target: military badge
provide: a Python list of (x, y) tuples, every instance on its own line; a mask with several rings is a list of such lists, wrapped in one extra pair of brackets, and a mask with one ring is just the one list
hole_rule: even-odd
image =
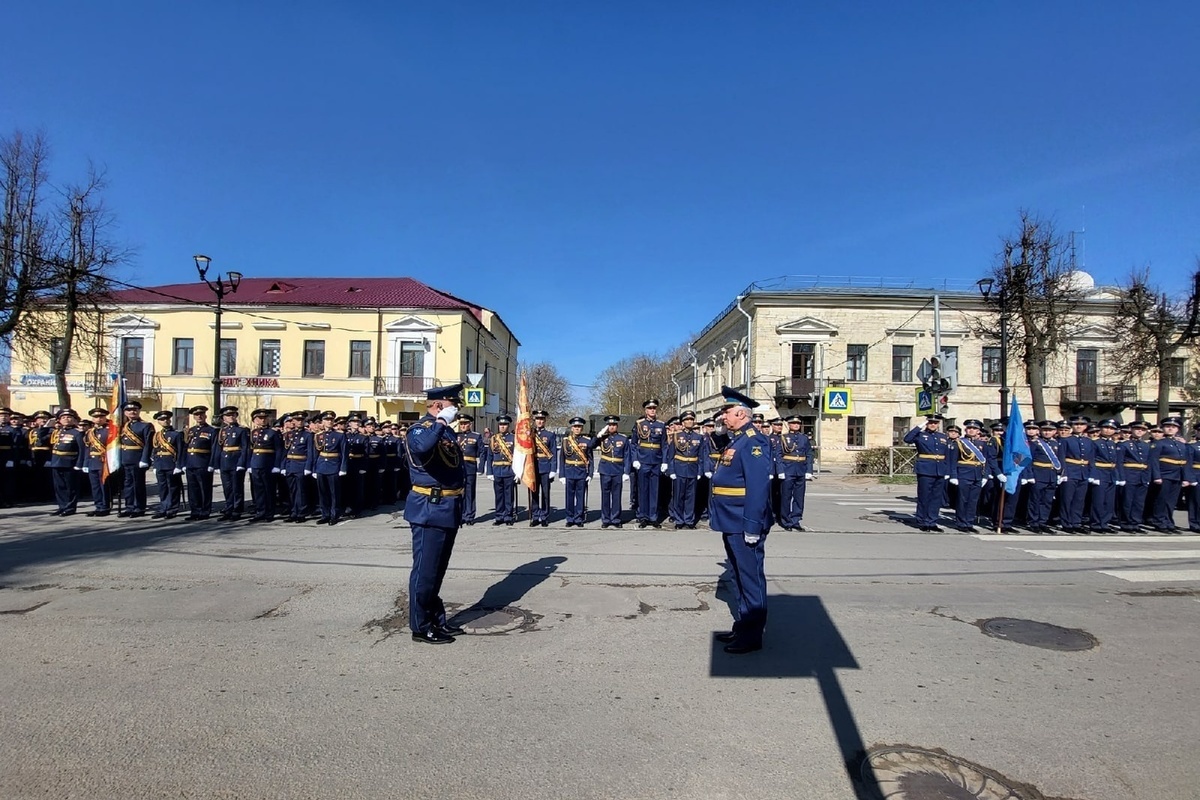
[(761, 446), (754, 446), (751, 450), (751, 454), (755, 457), (761, 457), (763, 453)]

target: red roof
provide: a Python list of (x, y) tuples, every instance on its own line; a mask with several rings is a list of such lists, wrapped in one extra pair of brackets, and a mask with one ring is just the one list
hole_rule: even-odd
[[(374, 308), (467, 310), (479, 318), (480, 307), (407, 277), (383, 278), (298, 277), (294, 278), (242, 278), (236, 294), (227, 294), (224, 301), (227, 306), (257, 305), (266, 306), (320, 306)], [(174, 284), (116, 291), (111, 294), (111, 301), (118, 304), (212, 304), (216, 298), (206, 284), (197, 281), (183, 284)]]

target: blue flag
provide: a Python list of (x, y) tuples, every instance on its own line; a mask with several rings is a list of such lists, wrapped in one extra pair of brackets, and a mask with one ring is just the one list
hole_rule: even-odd
[(1031, 453), (1016, 398), (1012, 400), (1004, 447), (1002, 469), (1006, 477), (1005, 491), (1011, 495), (1016, 493), (1019, 488), (1019, 480), (1022, 470), (1031, 462)]

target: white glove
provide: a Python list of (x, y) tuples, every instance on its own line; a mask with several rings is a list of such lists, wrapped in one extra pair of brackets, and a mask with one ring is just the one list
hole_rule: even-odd
[(346, 476), (348, 472), (344, 471), (339, 471), (338, 475), (342, 477)]
[(247, 473), (248, 474), (253, 474), (253, 468), (248, 468), (245, 470)]
[(1068, 478), (1065, 476), (1059, 476), (1058, 479), (1058, 483), (1061, 484), (1067, 482)]
[(359, 470), (357, 474), (364, 475), (366, 474), (366, 470)]
[(805, 480), (811, 481), (816, 479), (816, 475), (813, 473), (807, 473), (805, 476)]
[(1035, 479), (1024, 479), (1019, 482), (1023, 485), (1027, 485), (1035, 483)]
[(660, 472), (665, 473), (669, 472), (668, 471), (668, 465), (663, 463), (660, 467)]
[(759, 534), (744, 534), (744, 540), (746, 544), (752, 546), (758, 543), (761, 537)]
[(138, 464), (139, 468), (143, 468), (144, 469), (149, 468), (150, 465), (147, 462), (141, 461)]
[(557, 472), (553, 471), (552, 470), (549, 474), (549, 478), (552, 482), (557, 476)]
[(1122, 480), (1115, 482), (1115, 485), (1120, 486), (1124, 486), (1126, 485), (1126, 481)]
[(672, 472), (669, 476), (669, 477), (671, 480), (675, 480), (677, 479), (677, 475), (673, 473)]
[(278, 474), (282, 471), (281, 469), (277, 467), (273, 467), (271, 471), (273, 475), (274, 474)]
[(82, 471), (83, 468), (77, 466), (73, 468), (75, 469), (73, 470)]
[(90, 471), (88, 467), (82, 467), (81, 470), (82, 472), (87, 473)]
[(489, 474), (486, 476), (488, 481), (494, 481), (494, 475), (490, 474)]
[(958, 485), (959, 482), (957, 478), (949, 478), (949, 481), (951, 485)]
[(781, 480), (786, 478), (786, 477), (785, 473), (778, 473), (777, 476)]
[(999, 474), (994, 477), (1001, 483), (1006, 483), (1007, 479), (1007, 474)]
[(173, 470), (173, 474), (178, 475), (182, 474), (184, 470), (180, 468), (177, 468)]
[(206, 468), (208, 472), (211, 473), (215, 472), (215, 468), (211, 467)]
[(635, 459), (632, 463), (633, 468), (636, 469), (640, 469), (640, 461), (636, 460)]
[(593, 478), (591, 477), (593, 476), (589, 475), (585, 477), (585, 483), (590, 481)]
[(303, 473), (305, 477), (310, 476), (313, 474), (311, 470), (304, 469)]
[(8, 468), (14, 468), (14, 462), (10, 460), (5, 463), (5, 467)]
[(988, 483), (990, 479), (988, 478), (984, 478), (981, 482), (981, 487), (984, 487)]
[(1100, 483), (1099, 479), (1092, 478), (1088, 478), (1088, 483), (1090, 483), (1094, 485), (1100, 485)]
[(946, 480), (950, 480), (950, 476), (948, 475), (943, 475), (943, 479)]
[(384, 469), (380, 469), (376, 471), (379, 473), (377, 474), (384, 474), (386, 470)]
[(594, 473), (594, 477), (597, 477), (597, 479), (600, 475), (600, 473), (598, 471)]
[(240, 466), (236, 468), (236, 471), (242, 471), (246, 469), (245, 467)]
[(710, 471), (704, 473), (705, 477), (711, 479), (713, 473)]
[(622, 476), (622, 480), (623, 482), (627, 482), (631, 479), (628, 473), (623, 473)]
[(457, 408), (453, 406), (447, 406), (438, 413), (437, 419), (449, 425), (453, 422), (455, 417), (459, 412)]

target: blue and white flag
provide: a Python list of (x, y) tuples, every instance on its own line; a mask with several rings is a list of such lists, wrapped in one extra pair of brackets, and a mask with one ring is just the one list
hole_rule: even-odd
[(1006, 476), (1005, 490), (1009, 495), (1016, 494), (1019, 488), (1019, 479), (1023, 469), (1031, 462), (1031, 453), (1027, 439), (1025, 435), (1023, 423), (1016, 398), (1013, 396), (1004, 446), (1002, 470)]

